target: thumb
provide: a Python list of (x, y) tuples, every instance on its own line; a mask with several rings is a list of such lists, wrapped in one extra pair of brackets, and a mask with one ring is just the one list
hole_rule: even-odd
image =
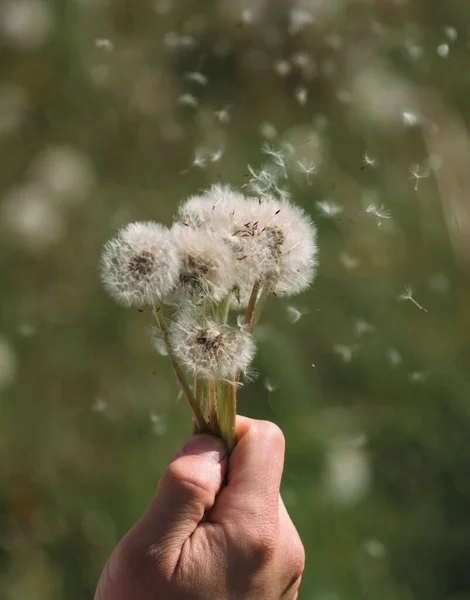
[(158, 546), (160, 551), (173, 553), (178, 557), (184, 543), (192, 534), (203, 519), (205, 512), (211, 509), (224, 480), (227, 463), (227, 457), (225, 445), (221, 439), (205, 434), (189, 438), (162, 475), (154, 498), (141, 519), (133, 528), (132, 534), (140, 538), (139, 543), (154, 548)]

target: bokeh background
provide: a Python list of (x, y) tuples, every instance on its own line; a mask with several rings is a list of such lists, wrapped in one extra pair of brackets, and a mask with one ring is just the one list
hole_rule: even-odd
[(179, 201), (215, 182), (231, 183), (236, 189), (256, 190), (260, 169), (277, 168), (279, 186), (307, 210), (318, 226), (321, 261), (317, 279), (309, 293), (270, 303), (258, 332), (257, 380), (241, 391), (239, 413), (276, 421), (285, 431), (287, 449), (283, 496), (307, 548), (307, 567), (300, 597), (307, 600), (466, 600), (470, 599), (470, 140), (468, 135), (470, 80), (470, 6), (463, 0), (1, 0), (0, 13), (0, 598), (7, 600), (79, 600), (92, 598), (100, 570), (114, 545), (144, 509), (168, 460), (190, 432), (189, 414), (165, 359), (152, 348), (148, 334), (150, 315), (116, 307), (101, 288), (98, 266), (102, 244), (128, 221), (154, 219), (170, 225)]

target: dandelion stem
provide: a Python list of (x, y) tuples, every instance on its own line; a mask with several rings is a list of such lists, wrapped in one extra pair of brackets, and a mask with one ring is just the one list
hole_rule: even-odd
[(207, 379), (208, 404), (207, 405), (208, 412), (207, 416), (207, 420), (210, 430), (216, 434), (220, 433), (219, 419), (218, 410), (216, 388), (214, 380)]
[(258, 279), (254, 284), (251, 293), (245, 317), (245, 323), (251, 331), (252, 327), (253, 316), (255, 309), (256, 304), (260, 288), (260, 282)]
[(171, 365), (178, 381), (182, 392), (192, 410), (195, 423), (198, 433), (208, 429), (201, 409), (198, 404), (176, 359), (169, 343), (169, 333), (165, 318), (162, 309), (154, 307), (153, 311), (162, 334), (163, 338)]
[(227, 323), (229, 313), (231, 305), (232, 297), (231, 293), (229, 293), (220, 304), (218, 307), (218, 315), (220, 322), (224, 324)]
[(221, 435), (225, 442), (226, 442), (229, 453), (233, 451), (235, 444), (236, 412), (236, 398), (237, 382), (227, 381), (221, 381), (219, 386), (218, 395), (219, 421)]

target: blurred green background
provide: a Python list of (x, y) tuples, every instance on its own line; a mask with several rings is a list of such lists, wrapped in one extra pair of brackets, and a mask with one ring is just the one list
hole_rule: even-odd
[(101, 289), (98, 266), (102, 244), (128, 221), (153, 219), (169, 224), (180, 200), (218, 181), (248, 190), (253, 183), (249, 170), (273, 163), (267, 148), (286, 151), (289, 160), (280, 182), (311, 215), (319, 228), (320, 269), (312, 290), (289, 301), (273, 301), (264, 315), (258, 335), (257, 380), (240, 392), (240, 413), (277, 422), (285, 432), (287, 447), (283, 497), (306, 546), (307, 566), (299, 598), (311, 600), (470, 600), (470, 142), (468, 134), (470, 79), (470, 6), (463, 0), (34, 0), (2, 0), (0, 7), (0, 283), (0, 598), (7, 600), (90, 599), (107, 555), (150, 500), (162, 470), (189, 432), (189, 414), (165, 359), (154, 351), (147, 333), (150, 315), (117, 307)]

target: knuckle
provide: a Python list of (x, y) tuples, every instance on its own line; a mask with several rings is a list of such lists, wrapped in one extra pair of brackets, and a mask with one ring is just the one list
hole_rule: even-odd
[(274, 445), (284, 448), (285, 446), (285, 440), (284, 435), (281, 429), (275, 424), (269, 421), (259, 421), (259, 429), (261, 434)]
[(170, 463), (166, 469), (161, 479), (159, 487), (166, 488), (179, 488), (184, 495), (189, 496), (204, 503), (208, 497), (213, 497), (213, 491), (209, 489), (208, 483), (199, 473), (197, 468), (188, 470), (187, 466), (177, 459)]
[(274, 558), (278, 549), (278, 532), (276, 527), (272, 523), (267, 523), (257, 527), (256, 530), (247, 531), (245, 535), (244, 553), (247, 559), (252, 562), (256, 569), (264, 567), (271, 562)]

